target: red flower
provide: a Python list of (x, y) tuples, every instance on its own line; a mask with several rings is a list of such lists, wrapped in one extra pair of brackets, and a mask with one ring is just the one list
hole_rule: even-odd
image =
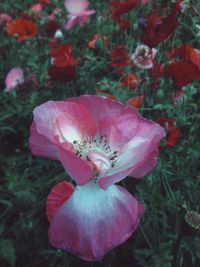
[(50, 20), (49, 22), (48, 20), (47, 26), (46, 24), (45, 30), (48, 36), (50, 37), (54, 37), (54, 36), (56, 32), (59, 28), (59, 27), (58, 23), (54, 20)]
[(44, 4), (48, 4), (46, 5), (50, 4), (50, 0), (39, 0), (39, 3)]
[(137, 0), (125, 0), (118, 2), (112, 1), (110, 4), (110, 9), (113, 20), (117, 21), (118, 23), (120, 20), (122, 15), (129, 12), (134, 8), (137, 6), (138, 2)]
[(200, 71), (198, 67), (188, 62), (181, 61), (179, 62), (170, 64), (168, 67), (168, 75), (171, 76), (171, 77), (179, 87), (181, 87), (185, 86), (191, 82), (195, 79), (199, 79), (200, 77)]
[(121, 31), (130, 29), (130, 25), (129, 21), (125, 20), (126, 19), (121, 18), (119, 22), (119, 26)]
[(7, 24), (7, 33), (12, 36), (17, 36), (17, 42), (20, 42), (33, 37), (35, 36), (37, 32), (37, 28), (36, 24), (27, 19), (17, 19)]
[(174, 11), (172, 11), (169, 15), (165, 17), (163, 16), (158, 16), (157, 13), (150, 13), (146, 18), (146, 22), (147, 26), (146, 26), (143, 38), (143, 43), (151, 47), (155, 47), (156, 46), (160, 43), (165, 40), (173, 33), (174, 33), (178, 26), (178, 20)]
[(123, 86), (129, 89), (134, 90), (136, 89), (138, 84), (140, 80), (140, 78), (130, 73), (128, 73), (124, 75), (122, 79), (122, 84), (121, 82), (122, 86)]
[(97, 43), (98, 41), (102, 43), (104, 47), (108, 48), (109, 47), (109, 43), (108, 38), (106, 35), (101, 36), (97, 34), (96, 33), (90, 41), (88, 41), (88, 47), (92, 49), (98, 48), (97, 47)]
[(74, 66), (62, 67), (52, 66), (48, 68), (48, 73), (52, 80), (61, 82), (63, 83), (71, 81), (75, 79), (76, 77), (76, 73), (75, 68)]
[(108, 94), (106, 97), (111, 100), (117, 100), (114, 95)]
[(59, 45), (54, 48), (53, 48), (50, 50), (50, 54), (53, 59), (53, 64), (58, 67), (65, 67), (78, 65), (79, 63), (72, 55), (72, 46), (70, 44), (66, 44), (64, 45)]
[(172, 147), (176, 145), (179, 141), (181, 132), (180, 133), (180, 129), (176, 127), (176, 121), (174, 119), (168, 118), (159, 118), (157, 121), (161, 126), (165, 128), (166, 134), (166, 143), (165, 147)]
[(129, 54), (125, 49), (123, 45), (119, 45), (117, 46), (116, 46), (112, 52), (112, 57), (110, 66), (114, 68), (122, 68), (128, 66), (130, 62), (130, 58)]
[(170, 58), (179, 57), (180, 57), (184, 60), (192, 63), (199, 67), (200, 70), (200, 50), (198, 50), (187, 44), (183, 44), (182, 46), (175, 48), (171, 49), (168, 53)]
[(159, 85), (158, 77), (159, 79), (163, 74), (164, 76), (165, 72), (164, 65), (162, 64), (155, 64), (152, 66), (154, 67), (148, 70), (148, 74), (151, 76), (152, 82), (152, 89), (156, 89)]
[[(191, 82), (196, 79), (200, 79), (200, 51), (197, 50), (190, 46), (190, 45), (185, 44), (181, 46), (176, 48), (169, 51), (169, 56), (172, 61), (173, 59), (173, 62), (169, 65), (167, 69), (167, 73), (175, 82), (179, 87), (182, 87), (187, 85)], [(177, 62), (174, 62), (175, 58), (176, 57), (183, 59)]]
[(131, 98), (126, 101), (126, 104), (136, 108), (138, 108), (142, 105), (144, 97), (145, 96), (140, 95), (142, 96), (131, 97), (133, 98)]

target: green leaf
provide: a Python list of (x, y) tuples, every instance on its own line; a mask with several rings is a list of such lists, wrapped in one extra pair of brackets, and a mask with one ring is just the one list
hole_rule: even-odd
[(13, 242), (9, 239), (1, 239), (0, 242), (0, 258), (2, 258), (8, 262), (9, 262), (10, 265), (13, 266), (15, 265), (16, 257), (15, 249), (13, 245)]

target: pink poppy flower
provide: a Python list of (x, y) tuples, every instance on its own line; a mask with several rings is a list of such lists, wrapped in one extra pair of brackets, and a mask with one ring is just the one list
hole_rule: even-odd
[(20, 84), (24, 83), (24, 73), (22, 69), (18, 67), (14, 67), (16, 68), (11, 69), (7, 75), (5, 81), (6, 88), (5, 89), (4, 88), (5, 92), (9, 92), (14, 89)]
[(134, 64), (140, 68), (147, 69), (149, 69), (153, 67), (153, 61), (156, 55), (157, 51), (156, 49), (148, 47), (149, 46), (143, 45), (139, 45), (136, 49), (135, 53), (133, 53), (131, 59), (133, 60)]
[(144, 207), (123, 188), (113, 185), (128, 175), (137, 178), (142, 177), (155, 167), (157, 159), (159, 142), (165, 135), (165, 130), (156, 123), (142, 118), (136, 109), (101, 96), (92, 96), (87, 95), (76, 98), (70, 98), (63, 101), (49, 101), (35, 108), (34, 113), (34, 120), (31, 127), (30, 147), (34, 155), (61, 161), (66, 171), (75, 181), (77, 185), (74, 191), (70, 188), (64, 195), (62, 186), (53, 189), (48, 198), (47, 207), (47, 212), (50, 222), (49, 238), (52, 245), (70, 252), (86, 260), (97, 260), (101, 258), (112, 248), (126, 241), (138, 225), (140, 216), (144, 213)]
[(82, 27), (84, 23), (88, 20), (89, 16), (95, 13), (95, 10), (88, 10), (89, 2), (86, 0), (65, 0), (65, 6), (69, 14), (68, 16), (69, 20), (68, 21), (65, 25), (65, 29), (69, 30), (77, 25), (79, 25)]

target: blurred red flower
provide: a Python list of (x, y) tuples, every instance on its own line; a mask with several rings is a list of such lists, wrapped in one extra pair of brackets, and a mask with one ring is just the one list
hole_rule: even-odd
[(178, 129), (176, 126), (176, 121), (174, 119), (168, 118), (160, 118), (156, 121), (163, 127), (165, 127), (164, 128), (166, 132), (166, 143), (165, 147), (172, 147), (176, 145), (179, 141), (180, 140), (180, 136), (181, 132), (179, 127)]
[(121, 17), (121, 19), (119, 21), (119, 26), (121, 31), (126, 30), (128, 30), (130, 28), (130, 24), (129, 21)]
[(179, 25), (177, 17), (174, 10), (172, 10), (172, 12), (167, 16), (160, 16), (156, 13), (158, 12), (153, 12), (147, 15), (146, 18), (146, 22), (145, 20), (146, 25), (143, 37), (142, 39), (143, 43), (151, 47), (155, 47), (156, 46), (160, 43), (165, 40), (173, 33), (174, 33), (178, 26)]
[(12, 36), (16, 36), (17, 38), (17, 42), (20, 42), (33, 37), (36, 35), (37, 31), (37, 25), (29, 20), (27, 19), (17, 19), (7, 24), (7, 33)]
[(39, 3), (44, 4), (48, 4), (46, 5), (50, 4), (50, 0), (39, 0)]
[(122, 86), (123, 86), (131, 90), (135, 90), (136, 89), (139, 82), (140, 82), (140, 78), (139, 77), (134, 75), (130, 73), (128, 73), (124, 75), (122, 79), (122, 83), (121, 81)]
[(111, 100), (117, 100), (114, 95), (108, 94), (106, 97)]
[(120, 2), (115, 1), (111, 1), (110, 6), (110, 10), (113, 20), (119, 22), (121, 18), (122, 15), (129, 12), (138, 5), (138, 1), (136, 0), (124, 0), (122, 1), (118, 1)]
[(71, 81), (75, 79), (76, 77), (76, 71), (74, 66), (63, 67), (51, 66), (48, 69), (48, 73), (52, 80), (61, 82), (63, 83)]
[(108, 37), (105, 35), (101, 36), (97, 34), (96, 33), (90, 41), (88, 41), (88, 47), (92, 49), (94, 49), (98, 47), (98, 42), (102, 42), (100, 43), (106, 48), (110, 47), (109, 46), (109, 44)]
[[(187, 85), (191, 82), (196, 79), (200, 79), (200, 51), (194, 48), (187, 44), (185, 44), (181, 46), (174, 49), (171, 49), (168, 54), (169, 54), (169, 57), (172, 62), (168, 67), (166, 72), (175, 82), (179, 87), (182, 87)], [(176, 57), (180, 57), (178, 58), (182, 60), (177, 61), (176, 62)]]
[(131, 60), (129, 54), (125, 49), (123, 45), (118, 45), (113, 49), (111, 58), (111, 62), (110, 66), (114, 68), (122, 68), (128, 66)]
[(165, 69), (163, 64), (154, 64), (153, 67), (154, 68), (148, 69), (148, 73), (151, 77), (152, 83), (151, 87), (153, 88), (151, 89), (155, 89), (159, 86), (160, 82), (158, 81), (158, 77), (159, 78), (163, 75), (165, 74)]
[(72, 52), (73, 48), (70, 44), (65, 44), (63, 45), (57, 45), (50, 50), (50, 54), (52, 58), (53, 66), (49, 67), (48, 69), (48, 73), (50, 76), (52, 80), (62, 82), (68, 82), (74, 80), (76, 77), (76, 71), (75, 66), (79, 64), (79, 62), (72, 56)]
[(49, 20), (45, 28), (46, 34), (50, 37), (54, 37), (54, 36), (56, 32), (59, 28), (59, 26), (57, 22), (55, 21), (57, 20)]
[(136, 108), (138, 108), (142, 105), (144, 98), (144, 96), (142, 95), (134, 97), (133, 97), (127, 100), (126, 103), (126, 104)]
[(75, 66), (79, 64), (79, 63), (72, 55), (72, 46), (69, 44), (66, 44), (62, 45), (58, 45), (50, 50), (50, 54), (53, 60), (53, 65), (58, 67), (62, 67)]

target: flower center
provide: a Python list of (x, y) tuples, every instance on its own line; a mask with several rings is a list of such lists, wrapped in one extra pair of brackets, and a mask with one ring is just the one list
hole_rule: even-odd
[(112, 150), (110, 146), (107, 143), (106, 136), (94, 136), (92, 139), (85, 135), (82, 140), (83, 141), (73, 141), (74, 147), (75, 152), (77, 156), (86, 160), (93, 162), (93, 163), (96, 167), (98, 173), (104, 174), (112, 167), (114, 167), (118, 156), (118, 151), (116, 151)]

